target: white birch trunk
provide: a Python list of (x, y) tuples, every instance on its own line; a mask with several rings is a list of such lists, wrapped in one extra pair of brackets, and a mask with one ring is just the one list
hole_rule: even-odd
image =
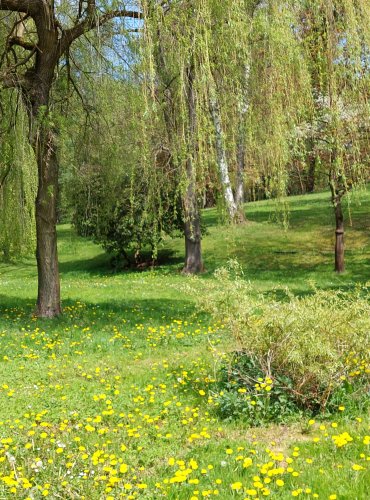
[(229, 175), (229, 171), (224, 138), (221, 115), (216, 96), (214, 94), (209, 97), (209, 105), (215, 131), (215, 143), (218, 169), (223, 190), (224, 198), (230, 221), (234, 221), (237, 209), (233, 194)]
[(244, 181), (245, 159), (245, 141), (246, 125), (245, 121), (247, 116), (249, 107), (248, 96), (248, 91), (250, 70), (250, 66), (246, 64), (244, 78), (244, 92), (240, 103), (239, 120), (238, 142), (237, 147), (237, 163), (236, 184), (235, 201), (238, 210), (242, 209), (242, 205), (244, 202)]

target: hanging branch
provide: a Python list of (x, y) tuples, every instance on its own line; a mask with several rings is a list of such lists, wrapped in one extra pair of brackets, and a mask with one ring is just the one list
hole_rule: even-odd
[(0, 180), (0, 189), (1, 191), (9, 174), (11, 169), (11, 167), (9, 164), (5, 172)]

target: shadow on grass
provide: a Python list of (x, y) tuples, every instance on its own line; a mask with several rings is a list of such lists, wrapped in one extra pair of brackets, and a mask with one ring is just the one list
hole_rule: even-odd
[(173, 319), (191, 322), (194, 318), (206, 317), (206, 315), (197, 313), (192, 302), (182, 299), (165, 299), (113, 300), (95, 302), (86, 302), (82, 299), (66, 299), (62, 303), (64, 313), (60, 316), (52, 319), (33, 318), (35, 306), (29, 298), (20, 299), (16, 297), (0, 294), (0, 329), (6, 330), (27, 323), (33, 328), (37, 327), (42, 328), (51, 326), (59, 331), (64, 327), (69, 327), (76, 324), (80, 327), (94, 325), (95, 330), (103, 329), (110, 325), (114, 325), (118, 327), (123, 324), (133, 326), (140, 324), (149, 324), (155, 326), (166, 324)]
[[(112, 255), (103, 252), (92, 257), (63, 260), (59, 263), (59, 269), (62, 275), (83, 273), (96, 276), (105, 276), (118, 273), (139, 273), (145, 271), (149, 268), (153, 267), (151, 264), (151, 253), (144, 253), (142, 263), (137, 266), (129, 266), (126, 261), (116, 264)], [(174, 266), (178, 265), (180, 267), (183, 263), (183, 257), (177, 254), (176, 250), (165, 249), (159, 251), (154, 268), (166, 266)]]

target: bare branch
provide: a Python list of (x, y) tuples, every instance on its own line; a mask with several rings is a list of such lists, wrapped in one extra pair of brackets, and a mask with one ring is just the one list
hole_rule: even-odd
[(8, 42), (9, 46), (10, 47), (14, 45), (20, 46), (26, 50), (34, 51), (36, 49), (36, 45), (33, 43), (25, 41), (23, 38), (17, 37), (11, 37)]
[(39, 9), (42, 8), (43, 3), (42, 0), (0, 0), (0, 10), (2, 11), (6, 10), (15, 12), (19, 12), (31, 15), (31, 16), (36, 15)]
[(86, 12), (87, 14), (84, 20), (74, 26), (74, 27), (64, 31), (61, 42), (61, 53), (63, 53), (71, 43), (82, 35), (98, 26), (102, 26), (109, 21), (115, 18), (121, 18), (142, 19), (142, 13), (138, 11), (126, 10), (117, 10), (109, 11), (99, 16), (96, 12), (94, 0), (89, 0)]

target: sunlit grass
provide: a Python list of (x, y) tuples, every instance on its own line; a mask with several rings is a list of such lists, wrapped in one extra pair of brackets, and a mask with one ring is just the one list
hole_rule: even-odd
[[(144, 498), (196, 499), (215, 496), (222, 499), (272, 497), (277, 498), (368, 499), (369, 417), (344, 407), (329, 421), (310, 421), (308, 416), (296, 424), (251, 428), (241, 421), (228, 422), (220, 419), (212, 394), (212, 386), (225, 351), (233, 350), (233, 343), (221, 324), (196, 311), (194, 297), (186, 291), (189, 279), (180, 274), (184, 243), (179, 240), (165, 242), (163, 250), (170, 259), (166, 264), (160, 255), (158, 268), (141, 272), (113, 273), (109, 265), (109, 258), (96, 246), (75, 236), (69, 226), (61, 226), (59, 245), (64, 316), (54, 321), (39, 320), (32, 316), (37, 287), (34, 259), (11, 265), (0, 264), (0, 498), (83, 498), (87, 499)], [(333, 239), (332, 218), (327, 193), (291, 199), (291, 229), (286, 232), (273, 222), (274, 208), (271, 201), (246, 205), (246, 213), (250, 223), (234, 228), (216, 225), (216, 210), (207, 210), (204, 217), (209, 229), (203, 244), (207, 272), (200, 279), (212, 279), (212, 271), (236, 256), (256, 290), (268, 292), (288, 284), (296, 293), (306, 293), (309, 279), (324, 288), (352, 288), (355, 282), (370, 281), (370, 244), (369, 194), (363, 195), (362, 206), (353, 205), (352, 224), (347, 233), (347, 272), (339, 277), (333, 273), (332, 253)]]

